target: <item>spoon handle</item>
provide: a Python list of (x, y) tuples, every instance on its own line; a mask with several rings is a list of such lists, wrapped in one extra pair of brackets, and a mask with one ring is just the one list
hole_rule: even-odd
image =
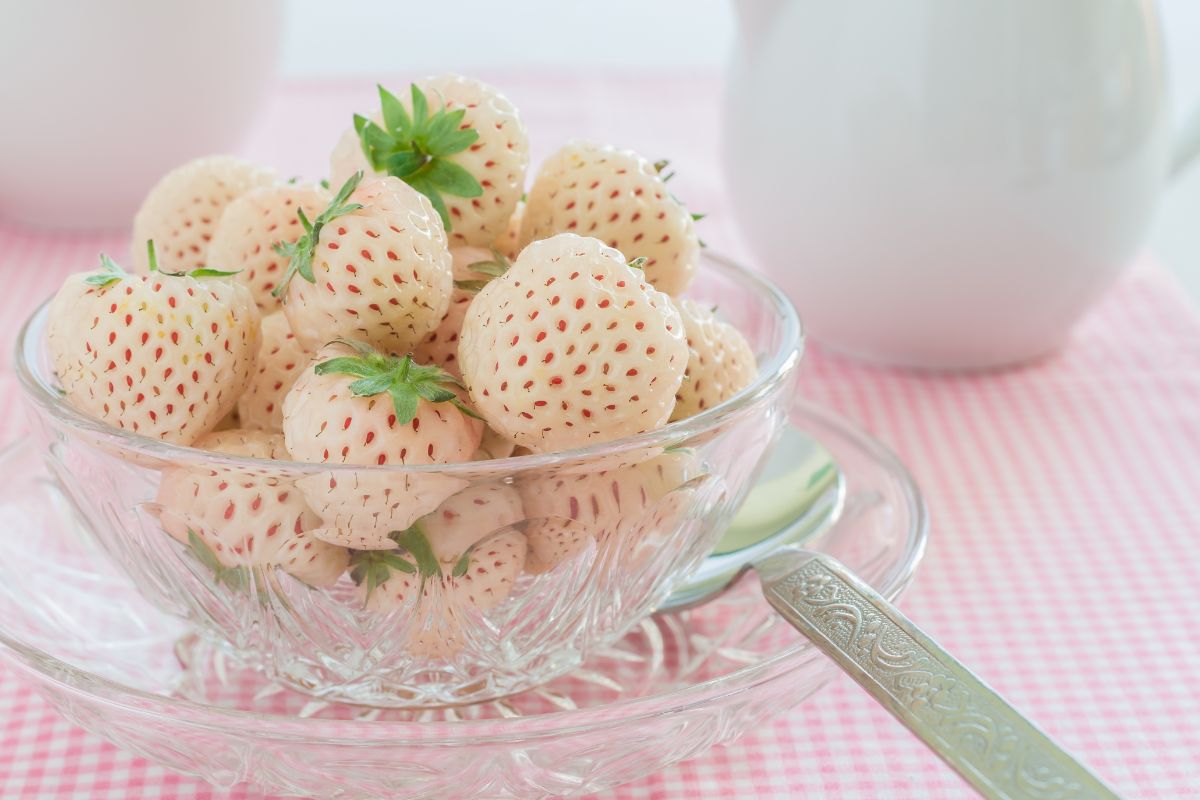
[(892, 605), (831, 556), (786, 548), (756, 564), (765, 595), (774, 608), (874, 697), (984, 797), (1000, 799), (1073, 800), (1119, 798), (1106, 785), (913, 624)]

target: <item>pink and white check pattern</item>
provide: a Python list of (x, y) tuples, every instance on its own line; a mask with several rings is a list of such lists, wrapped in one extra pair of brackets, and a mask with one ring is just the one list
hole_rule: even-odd
[[(862, 424), (899, 451), (925, 489), (934, 522), (929, 554), (903, 606), (911, 617), (1127, 796), (1168, 800), (1200, 796), (1200, 511), (1200, 317), (1161, 270), (1148, 260), (1134, 267), (1059, 355), (1026, 369), (975, 376), (930, 376), (863, 367), (811, 349), (801, 391)], [(606, 795), (623, 799), (816, 797), (858, 800), (963, 798), (969, 789), (846, 679), (739, 742)], [(575, 133), (670, 156), (679, 172), (675, 190), (710, 216), (702, 223), (704, 239), (722, 252), (749, 257), (733, 230), (716, 167), (716, 83), (681, 77), (610, 79), (489, 75), (522, 107), (539, 157)], [(172, 774), (67, 724), (13, 675), (0, 669), (0, 798), (257, 798), (251, 791), (216, 792), (195, 779)], [(64, 274), (93, 266), (98, 249), (124, 255), (125, 235), (41, 235), (0, 226), (0, 425), (7, 440), (20, 432), (8, 344), (33, 304), (50, 294)], [(325, 153), (353, 109), (371, 108), (372, 82), (356, 85), (325, 84), (283, 87), (245, 151), (287, 174), (323, 175)]]

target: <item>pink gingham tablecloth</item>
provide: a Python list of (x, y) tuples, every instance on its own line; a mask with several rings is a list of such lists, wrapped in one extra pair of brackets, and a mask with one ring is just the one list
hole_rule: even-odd
[[(863, 367), (811, 349), (801, 391), (858, 422), (898, 451), (924, 486), (934, 522), (928, 555), (903, 606), (909, 615), (1129, 798), (1200, 798), (1200, 474), (1200, 316), (1160, 268), (1146, 257), (1134, 266), (1058, 356), (1026, 369), (977, 376), (937, 377)], [(737, 742), (608, 794), (607, 799), (806, 797), (857, 800), (961, 798), (971, 796), (964, 784), (846, 678)], [(707, 214), (702, 236), (716, 249), (754, 261), (733, 230), (717, 162), (718, 82), (706, 77), (488, 75), (523, 109), (538, 159), (573, 134), (608, 140), (674, 160), (676, 193)], [(12, 674), (0, 669), (0, 798), (258, 798), (253, 791), (216, 792), (195, 779), (170, 773), (67, 724)], [(10, 343), (20, 321), (69, 272), (92, 267), (98, 249), (125, 256), (126, 235), (40, 235), (0, 224), (0, 425), (6, 439), (19, 434), (21, 424), (11, 377)], [(372, 108), (373, 80), (284, 86), (263, 113), (244, 152), (287, 173), (322, 176), (327, 152), (353, 111)]]

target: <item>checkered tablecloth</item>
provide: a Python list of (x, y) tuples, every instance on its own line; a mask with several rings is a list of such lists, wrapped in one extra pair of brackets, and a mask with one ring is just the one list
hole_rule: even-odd
[[(937, 377), (868, 368), (810, 349), (801, 391), (855, 420), (895, 448), (912, 468), (926, 493), (934, 522), (928, 556), (903, 604), (909, 615), (1129, 798), (1200, 798), (1200, 349), (1200, 316), (1151, 258), (1143, 258), (1081, 326), (1062, 354), (1026, 369), (984, 375)], [(961, 798), (971, 796), (964, 784), (849, 681), (844, 680), (740, 741), (606, 795), (611, 799), (804, 797), (858, 800)], [(607, 78), (490, 75), (524, 111), (538, 158), (572, 134), (604, 139), (674, 159), (677, 192), (710, 216), (702, 222), (704, 238), (715, 248), (753, 261), (733, 230), (716, 163), (717, 83), (692, 77)], [(16, 677), (0, 668), (0, 798), (257, 798), (251, 791), (215, 792), (196, 779), (175, 775), (65, 723)], [(40, 235), (0, 224), (0, 423), (5, 439), (20, 434), (8, 345), (22, 317), (69, 272), (93, 266), (97, 249), (124, 255), (126, 235)], [(354, 84), (284, 85), (264, 113), (244, 152), (289, 174), (322, 175), (325, 155), (352, 110), (372, 107), (372, 81)]]

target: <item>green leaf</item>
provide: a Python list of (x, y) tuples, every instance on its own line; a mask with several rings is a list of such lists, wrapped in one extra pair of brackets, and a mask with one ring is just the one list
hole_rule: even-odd
[(492, 277), (497, 278), (509, 271), (509, 265), (507, 258), (501, 264), (500, 261), (474, 261), (466, 266), (468, 270)]
[(381, 85), (377, 85), (381, 106), (381, 110), (384, 123), (388, 131), (408, 137), (412, 128), (412, 122), (407, 111), (399, 100), (391, 93)]
[(407, 574), (414, 574), (418, 571), (414, 564), (397, 553), (392, 551), (382, 551), (383, 555), (380, 558), (382, 562), (391, 569), (403, 572)]
[(423, 138), (426, 149), (433, 155), (443, 155), (438, 150), (438, 145), (442, 139), (452, 134), (458, 129), (465, 115), (465, 108), (452, 111), (443, 110), (432, 117), (423, 132)]
[(508, 258), (494, 248), (490, 248), (494, 259), (487, 261), (474, 262), (468, 265), (468, 269), (478, 273), (484, 274), (493, 277), (498, 277), (502, 275), (511, 267), (511, 263)]
[(439, 215), (446, 231), (451, 231), (451, 224), (448, 211), (437, 188), (427, 181), (422, 173), (422, 177), (413, 177), (407, 180), (408, 184), (426, 196)]
[(313, 370), (318, 374), (346, 374), (359, 378), (348, 386), (356, 396), (369, 397), (384, 393), (390, 394), (399, 424), (408, 424), (416, 416), (421, 399), (432, 403), (451, 402), (459, 406), (457, 396), (445, 386), (459, 385), (456, 379), (439, 367), (416, 364), (409, 355), (402, 358), (382, 355), (368, 345), (350, 340), (334, 340), (355, 348), (359, 356), (340, 356), (318, 363)]
[(229, 567), (222, 564), (212, 549), (192, 529), (188, 527), (188, 547), (198, 561), (212, 572), (217, 583), (223, 583), (231, 588), (238, 590), (244, 589), (249, 585), (250, 571), (246, 566)]
[(319, 182), (320, 187), (327, 190), (330, 188), (329, 180), (323, 177)]
[(371, 376), (379, 373), (379, 367), (364, 361), (361, 357), (349, 356), (340, 356), (323, 362), (314, 366), (314, 372), (319, 375), (331, 374), (345, 374), (363, 377)]
[(416, 392), (410, 387), (397, 385), (393, 383), (388, 389), (397, 419), (397, 425), (408, 425), (416, 415), (419, 404), (419, 398)]
[(388, 155), (394, 147), (394, 139), (374, 122), (361, 117), (356, 117), (356, 128), (361, 119), (363, 129), (358, 131), (364, 154), (372, 168), (377, 171), (382, 169)]
[(189, 548), (200, 562), (211, 570), (216, 572), (223, 568), (223, 567), (216, 555), (208, 545), (191, 529), (191, 528), (187, 528)]
[(398, 544), (413, 556), (417, 563), (418, 568), (422, 577), (441, 576), (440, 566), (425, 534), (418, 525), (415, 524), (395, 537)]
[(394, 153), (386, 159), (382, 166), (388, 174), (402, 179), (414, 173), (429, 161), (426, 157), (414, 151), (400, 151)]
[(362, 209), (362, 204), (346, 202), (361, 181), (364, 175), (360, 170), (345, 181), (329, 205), (311, 222), (302, 209), (297, 208), (297, 217), (307, 232), (290, 248), (276, 248), (276, 252), (289, 254), (290, 258), (288, 266), (278, 285), (271, 293), (275, 297), (285, 301), (287, 288), (294, 276), (298, 274), (311, 283), (315, 283), (315, 277), (312, 271), (312, 262), (322, 229), (327, 224), (338, 217)]
[(484, 421), (484, 418), (456, 397), (450, 401), (460, 412), (469, 417), (477, 420)]
[(412, 114), (413, 128), (418, 134), (428, 125), (429, 112), (427, 98), (421, 89), (415, 83), (410, 85), (410, 91), (412, 103)]
[(84, 279), (85, 284), (95, 286), (105, 286), (116, 281), (120, 280), (128, 274), (108, 256), (104, 253), (100, 253), (99, 257), (101, 264), (100, 271)]
[(352, 382), (348, 387), (353, 394), (364, 397), (370, 397), (383, 392), (389, 391), (395, 380), (395, 375), (385, 372), (378, 372), (368, 375)]
[(647, 257), (637, 257), (628, 262), (627, 266), (636, 269), (644, 271), (644, 267), (648, 261)]
[(229, 277), (239, 274), (241, 270), (226, 271), (209, 268), (198, 268), (187, 273), (187, 277), (198, 278), (221, 277)]
[(466, 550), (455, 564), (451, 573), (453, 577), (461, 577), (465, 575), (469, 569), (470, 557), (473, 547)]
[(402, 179), (427, 197), (441, 218), (446, 231), (453, 227), (441, 193), (471, 198), (481, 196), (482, 188), (477, 179), (461, 166), (440, 159), (467, 149), (479, 139), (478, 131), (464, 125), (467, 109), (431, 108), (429, 99), (415, 83), (410, 88), (411, 112), (393, 95), (380, 85), (379, 89), (383, 127), (360, 115), (354, 115), (354, 126), (365, 156), (374, 169)]
[(419, 382), (413, 384), (413, 389), (417, 395), (431, 403), (454, 401), (457, 397), (455, 393), (432, 382)]
[[(363, 174), (360, 170), (345, 181), (331, 202), (329, 207), (318, 216), (318, 223), (322, 223), (330, 221), (328, 214), (332, 209), (337, 209), (343, 207), (349, 197), (358, 186), (363, 178)], [(303, 210), (298, 208), (298, 212), (303, 219)]]
[(361, 356), (368, 359), (377, 359), (382, 364), (385, 359), (377, 350), (368, 343), (353, 339), (345, 338), (338, 338), (333, 342), (347, 346), (355, 350)]
[(427, 150), (431, 155), (439, 157), (449, 156), (467, 149), (479, 139), (479, 132), (472, 128), (462, 128), (462, 119), (465, 114), (465, 109), (461, 109), (439, 118), (437, 122), (437, 129), (431, 132), (431, 136), (426, 143)]
[(691, 213), (690, 215), (693, 221), (697, 222), (705, 218), (708, 215), (704, 213)]
[(466, 169), (455, 163), (442, 159), (436, 159), (429, 163), (426, 172), (427, 179), (439, 189), (444, 192), (466, 198), (478, 197), (482, 194), (483, 190), (479, 182)]
[(454, 283), (455, 288), (472, 293), (477, 293), (483, 289), (491, 280), (485, 280), (475, 279), (473, 280), (455, 280)]

